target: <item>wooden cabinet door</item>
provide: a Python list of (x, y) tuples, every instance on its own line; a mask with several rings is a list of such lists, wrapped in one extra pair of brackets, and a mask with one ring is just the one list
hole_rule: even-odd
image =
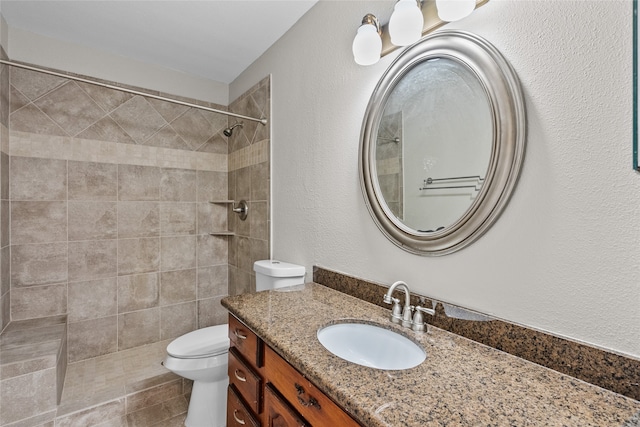
[(269, 383), (265, 388), (265, 427), (307, 427), (309, 426), (289, 405), (272, 387)]
[(319, 389), (309, 381), (285, 360), (272, 350), (269, 346), (265, 345), (264, 353), (265, 373), (266, 378), (283, 397), (289, 402), (291, 406), (315, 427), (359, 427), (360, 425)]

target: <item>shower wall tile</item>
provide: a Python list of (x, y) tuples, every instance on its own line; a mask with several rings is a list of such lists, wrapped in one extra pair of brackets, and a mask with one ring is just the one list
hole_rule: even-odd
[(0, 249), (0, 295), (6, 294), (10, 289), (10, 262), (11, 250), (9, 246), (5, 246)]
[(34, 104), (30, 103), (10, 114), (10, 127), (12, 130), (25, 131), (29, 131), (38, 134), (60, 136), (67, 136), (69, 135), (37, 107)]
[(218, 200), (228, 200), (228, 193), (227, 174), (222, 172), (208, 171), (197, 171), (197, 201), (202, 202), (206, 202)]
[(161, 236), (174, 235), (196, 234), (196, 203), (165, 202), (160, 204), (160, 232)]
[(203, 152), (209, 153), (228, 154), (228, 145), (227, 138), (218, 133), (212, 137), (204, 144), (198, 148), (198, 151)]
[(247, 272), (252, 270), (253, 266), (253, 261), (251, 257), (251, 242), (248, 237), (236, 236), (237, 246), (237, 267), (241, 270)]
[(118, 242), (115, 240), (88, 240), (90, 241), (68, 242), (69, 252), (68, 267), (69, 281), (73, 282), (78, 281), (84, 281), (112, 277), (116, 276), (117, 270), (118, 248)]
[(208, 267), (198, 268), (197, 273), (197, 293), (199, 298), (209, 298), (219, 296), (223, 296), (228, 294), (228, 276), (229, 268), (227, 264)]
[(160, 310), (161, 315), (160, 334), (160, 339), (164, 340), (176, 338), (184, 334), (197, 329), (197, 302), (194, 300), (185, 303), (161, 307)]
[(75, 82), (90, 98), (108, 114), (133, 97), (135, 95), (120, 91), (82, 82)]
[(164, 201), (187, 202), (196, 202), (196, 171), (180, 169), (163, 169), (162, 171), (160, 187), (160, 200)]
[(20, 320), (52, 316), (67, 313), (67, 285), (64, 283), (50, 285), (19, 288), (14, 288), (11, 292), (11, 312), (12, 320)]
[(78, 138), (103, 141), (111, 141), (124, 144), (135, 144), (135, 141), (110, 117), (105, 117), (92, 124), (92, 125), (76, 135)]
[(210, 138), (212, 134), (222, 129), (220, 124), (217, 130), (214, 123), (209, 122), (201, 110), (190, 109), (172, 122), (171, 125), (180, 136), (186, 141), (188, 141), (191, 149), (196, 150)]
[(117, 315), (77, 322), (68, 323), (68, 360), (70, 363), (111, 353), (117, 351), (118, 335), (118, 324)]
[(171, 271), (175, 270), (188, 269), (196, 267), (196, 236), (176, 236), (172, 237), (161, 237), (161, 267), (162, 271)]
[(68, 195), (68, 200), (105, 201), (116, 201), (118, 192), (118, 165), (113, 164), (78, 161), (68, 161), (68, 178), (69, 182)]
[(118, 275), (124, 275), (154, 272), (159, 271), (160, 259), (160, 238), (141, 238), (139, 239), (119, 239), (117, 255), (118, 261)]
[(166, 125), (147, 140), (140, 144), (151, 146), (180, 150), (190, 150), (189, 144), (181, 137), (175, 131), (170, 125)]
[(67, 255), (68, 247), (67, 242), (62, 242), (58, 243), (37, 244), (21, 245), (11, 245), (11, 284), (12, 288), (66, 282), (68, 277), (67, 274)]
[(256, 239), (268, 240), (269, 236), (268, 222), (269, 218), (268, 206), (266, 201), (250, 202), (250, 210), (253, 214), (248, 218), (250, 226), (250, 237)]
[(9, 103), (10, 112), (12, 111), (14, 112), (29, 104), (30, 100), (12, 85), (10, 87), (10, 98)]
[(162, 128), (166, 122), (162, 117), (149, 103), (146, 99), (141, 96), (135, 96), (124, 103), (112, 112), (110, 115), (137, 143), (141, 143), (145, 141)]
[(51, 202), (47, 201), (15, 201), (11, 203), (11, 240), (13, 244), (40, 243), (53, 242), (66, 240), (67, 236), (67, 203), (64, 201), (55, 201)]
[(250, 166), (251, 182), (251, 201), (265, 201), (269, 200), (270, 178), (270, 168), (268, 162), (263, 162)]
[(197, 235), (197, 265), (199, 268), (204, 267), (223, 264), (228, 262), (228, 244), (227, 237), (219, 236), (212, 236), (205, 234)]
[(120, 165), (118, 172), (118, 194), (119, 200), (125, 201), (129, 200), (134, 201), (160, 201), (160, 185), (161, 169), (156, 167), (141, 166), (133, 165)]
[(118, 349), (119, 351), (159, 341), (160, 337), (159, 333), (160, 329), (160, 313), (159, 308), (154, 308), (128, 313), (118, 315)]
[(213, 297), (215, 298), (201, 299), (197, 300), (198, 318), (198, 328), (203, 328), (205, 327), (223, 324), (227, 322), (228, 315), (228, 311), (221, 306), (220, 302), (223, 297)]
[[(148, 99), (148, 101), (153, 107), (167, 122), (171, 122), (189, 110), (189, 107), (183, 105), (171, 103), (151, 98)], [(182, 99), (186, 102), (189, 102), (189, 99)], [(224, 107), (220, 109), (224, 109)]]
[(43, 96), (34, 101), (34, 105), (57, 124), (70, 136), (74, 136), (84, 130), (104, 116), (104, 112), (74, 81), (69, 81)]
[(123, 276), (118, 277), (118, 313), (123, 313), (157, 307), (158, 306), (160, 291), (159, 278), (157, 273)]
[(162, 272), (160, 278), (160, 305), (164, 306), (184, 302), (195, 301), (197, 296), (196, 291), (197, 271), (194, 267), (193, 269)]
[(70, 323), (116, 315), (118, 311), (118, 283), (115, 277), (82, 282), (68, 283), (68, 320)]
[(65, 83), (67, 79), (51, 75), (14, 67), (12, 67), (10, 73), (11, 85), (22, 94), (30, 101), (32, 101), (49, 92), (59, 86)]
[(10, 162), (10, 193), (12, 201), (29, 200), (66, 200), (67, 188), (67, 166), (66, 161), (60, 160), (20, 157), (11, 157)]
[(117, 236), (117, 202), (72, 201), (68, 201), (68, 240), (71, 241), (101, 239), (115, 239)]
[[(8, 325), (11, 319), (10, 267), (10, 181), (9, 134), (10, 90), (10, 66), (0, 65), (0, 72), (0, 333)], [(0, 45), (0, 58), (4, 59), (8, 58), (4, 50)]]
[(10, 155), (22, 157), (37, 157), (62, 160), (89, 161), (104, 163), (189, 169), (193, 170), (216, 171), (226, 173), (227, 169), (227, 156), (220, 154), (190, 151), (158, 147), (70, 137), (45, 135), (41, 135), (22, 131), (12, 130), (10, 134), (11, 138)]
[(120, 202), (118, 205), (118, 238), (157, 237), (160, 233), (160, 206), (158, 202)]
[(198, 226), (197, 234), (205, 234), (216, 231), (224, 231), (228, 230), (227, 217), (230, 213), (230, 208), (229, 204), (213, 204), (204, 202), (200, 202), (198, 205), (198, 215), (197, 228)]
[(10, 171), (9, 166), (10, 162), (9, 159), (9, 155), (3, 151), (4, 152), (0, 152), (0, 199), (5, 200), (9, 200), (9, 181), (10, 183), (9, 174)]
[(0, 247), (4, 247), (10, 244), (10, 200), (1, 200), (0, 203)]

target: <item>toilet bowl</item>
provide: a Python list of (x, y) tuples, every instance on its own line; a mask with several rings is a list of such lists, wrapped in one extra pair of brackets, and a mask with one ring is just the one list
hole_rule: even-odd
[(228, 351), (229, 347), (228, 324), (224, 324), (196, 330), (181, 336), (170, 343), (167, 347), (167, 355), (163, 363), (165, 367), (178, 375), (194, 381), (185, 426), (190, 427), (224, 427), (226, 423), (226, 397), (228, 382)]
[[(164, 362), (164, 366), (178, 375), (194, 381), (185, 427), (224, 427), (226, 423), (226, 410), (228, 379), (228, 352), (229, 348), (228, 325), (224, 324), (192, 331), (172, 341), (167, 347), (167, 355)], [(254, 262), (254, 270), (256, 274), (256, 290), (261, 291), (269, 289), (285, 289), (304, 284), (305, 267), (275, 260), (262, 260)]]

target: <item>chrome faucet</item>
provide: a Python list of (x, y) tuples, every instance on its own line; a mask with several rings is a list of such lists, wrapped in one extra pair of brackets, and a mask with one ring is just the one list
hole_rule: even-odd
[[(383, 302), (387, 304), (393, 303), (392, 313), (390, 319), (392, 323), (401, 324), (405, 327), (411, 327), (412, 323), (412, 314), (414, 307), (410, 305), (410, 292), (407, 284), (402, 281), (397, 281), (391, 285), (391, 286), (383, 298)], [(405, 293), (405, 304), (403, 308), (400, 307), (400, 300), (391, 296), (396, 287), (403, 289)]]

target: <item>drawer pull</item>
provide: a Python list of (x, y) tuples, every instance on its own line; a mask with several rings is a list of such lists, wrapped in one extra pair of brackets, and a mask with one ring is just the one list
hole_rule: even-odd
[(244, 340), (248, 339), (247, 338), (247, 336), (242, 334), (240, 329), (236, 328), (234, 331), (234, 335), (238, 338)]
[(240, 374), (243, 374), (243, 371), (236, 369), (235, 368), (234, 375), (239, 381), (246, 382), (247, 380), (246, 376)]
[(239, 410), (234, 410), (233, 414), (234, 420), (235, 420), (237, 424), (244, 425), (247, 423), (243, 420), (238, 418), (236, 414), (238, 411)]
[(297, 383), (294, 384), (294, 385), (297, 391), (297, 394), (298, 402), (305, 407), (314, 407), (320, 410), (321, 406), (316, 399), (310, 396), (308, 400), (306, 402), (301, 396), (305, 394), (305, 391), (303, 387)]

